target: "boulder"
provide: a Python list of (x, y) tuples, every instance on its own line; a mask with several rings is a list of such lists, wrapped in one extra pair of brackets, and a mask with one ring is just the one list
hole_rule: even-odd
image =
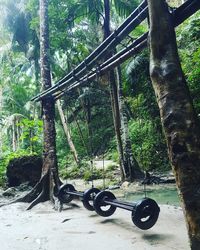
[(22, 157), (11, 159), (7, 167), (7, 171), (6, 172), (8, 185), (9, 187), (13, 187), (21, 185), (23, 183), (27, 183), (32, 186), (33, 186), (37, 183), (41, 176), (42, 164), (42, 158), (38, 156), (24, 156)]
[(13, 187), (11, 187), (7, 189), (2, 193), (3, 196), (10, 197), (14, 197), (16, 192), (15, 188)]
[(126, 189), (130, 186), (130, 182), (126, 181), (122, 183), (121, 187), (122, 189)]

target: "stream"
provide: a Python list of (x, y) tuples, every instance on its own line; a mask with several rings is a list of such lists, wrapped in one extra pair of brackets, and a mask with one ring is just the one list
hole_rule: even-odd
[[(165, 204), (177, 206), (180, 206), (180, 200), (178, 196), (177, 190), (175, 185), (169, 185), (162, 186), (157, 185), (149, 187), (147, 185), (146, 190), (146, 196), (153, 199), (160, 204)], [(143, 188), (140, 190), (135, 191), (137, 192), (126, 191), (124, 194), (124, 199), (131, 202), (132, 201), (136, 201), (144, 197), (145, 197), (145, 193)]]

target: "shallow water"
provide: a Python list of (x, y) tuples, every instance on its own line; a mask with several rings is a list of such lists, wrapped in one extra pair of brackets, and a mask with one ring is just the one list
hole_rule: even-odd
[[(168, 186), (162, 187), (164, 186), (158, 187), (160, 186), (155, 186), (155, 189), (151, 187), (151, 188), (146, 187), (146, 197), (148, 197), (154, 199), (157, 203), (162, 204), (167, 204), (171, 205), (180, 206), (180, 199), (179, 199), (176, 187), (174, 186), (166, 187)], [(140, 190), (142, 191), (130, 192), (126, 192), (125, 195), (124, 199), (128, 201), (135, 201), (139, 200), (144, 197), (145, 197), (145, 193), (143, 189)]]

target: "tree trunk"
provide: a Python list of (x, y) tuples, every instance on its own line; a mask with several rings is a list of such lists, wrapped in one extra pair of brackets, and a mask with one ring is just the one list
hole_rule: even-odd
[[(118, 67), (117, 71), (113, 70), (110, 71), (110, 91), (114, 124), (117, 141), (119, 157), (120, 164), (121, 176), (122, 181), (127, 180), (132, 181), (135, 179), (136, 175), (135, 169), (137, 168), (139, 173), (138, 163), (134, 158), (132, 153), (131, 146), (128, 134), (128, 123), (126, 123), (123, 111), (123, 99), (122, 95), (119, 95), (118, 89), (121, 83), (118, 81), (122, 80), (119, 77), (120, 73), (120, 68)], [(110, 4), (109, 0), (104, 0), (104, 7), (105, 11), (104, 20), (104, 40), (111, 34), (110, 27)], [(108, 56), (112, 57), (113, 53)]]
[(63, 111), (60, 100), (57, 100), (57, 106), (59, 113), (60, 117), (63, 127), (65, 134), (66, 135), (69, 146), (72, 153), (75, 161), (78, 167), (79, 165), (79, 161), (77, 152), (71, 137), (70, 130), (68, 126), (68, 123)]
[(18, 122), (17, 115), (14, 114), (13, 116), (12, 123), (12, 148), (13, 152), (16, 152), (18, 149), (18, 138), (19, 140), (18, 135), (18, 129), (17, 124)]
[[(3, 144), (3, 140), (2, 135), (3, 137), (2, 130), (2, 126), (0, 122), (0, 158), (2, 155), (2, 150)], [(2, 114), (3, 100), (3, 90), (1, 85), (0, 87), (0, 114)]]
[(16, 132), (15, 123), (15, 119), (14, 121), (15, 117), (13, 120), (12, 127), (12, 150), (14, 153), (17, 149), (16, 140)]
[(121, 69), (120, 67), (117, 67), (117, 73), (118, 91), (119, 109), (120, 113), (121, 123), (121, 132), (123, 145), (124, 159), (123, 157), (124, 163), (125, 175), (128, 180), (132, 181), (136, 178), (140, 178), (145, 176), (144, 175), (139, 168), (138, 162), (136, 160), (133, 155), (130, 138), (129, 136), (128, 121), (127, 114), (124, 101), (123, 90), (122, 82)]
[[(59, 181), (58, 171), (56, 151), (56, 135), (54, 117), (55, 119), (55, 104), (54, 100), (50, 97), (42, 100), (43, 122), (44, 141), (43, 150), (43, 162), (41, 178), (40, 180), (33, 189), (33, 190), (24, 197), (17, 200), (18, 201), (27, 202), (31, 202), (28, 208), (29, 210), (34, 206), (39, 203), (50, 199), (52, 202), (55, 197), (53, 195), (53, 191), (58, 189), (60, 185), (60, 179)], [(41, 78), (43, 91), (51, 87), (50, 63), (49, 62), (49, 41), (48, 18), (48, 0), (40, 0), (40, 46), (41, 68)]]
[[(113, 118), (114, 125), (117, 142), (117, 147), (119, 156), (119, 160), (121, 176), (121, 180), (124, 181), (125, 179), (126, 173), (125, 173), (123, 157), (123, 149), (121, 137), (120, 127), (121, 127), (120, 123), (120, 119), (119, 106), (118, 100), (117, 85), (114, 70), (111, 70), (109, 74), (110, 90), (111, 103)], [(110, 4), (109, 0), (104, 0), (104, 13), (105, 11), (104, 18), (103, 30), (104, 34), (104, 40), (111, 34), (110, 27)], [(112, 53), (109, 54), (107, 58), (112, 56)]]
[(32, 139), (34, 135), (33, 129), (32, 126), (29, 130), (29, 134), (30, 142), (29, 140), (30, 149), (30, 153), (33, 153), (34, 151), (34, 144), (32, 140)]
[[(53, 195), (53, 181), (57, 188), (59, 186), (58, 167), (57, 163), (56, 148), (56, 141), (55, 120), (54, 122), (55, 116), (55, 104), (52, 98), (50, 97), (42, 101), (43, 113), (44, 142), (44, 162), (43, 166), (42, 175), (49, 174), (49, 184), (51, 185), (45, 184), (42, 189), (46, 189), (47, 196), (46, 198), (52, 199)], [(44, 91), (51, 87), (50, 63), (49, 60), (49, 38), (48, 15), (48, 0), (40, 0), (40, 47), (41, 69), (41, 73), (42, 87)]]
[(120, 168), (121, 174), (121, 179), (123, 182), (126, 178), (126, 173), (124, 163), (124, 156), (122, 140), (121, 135), (121, 126), (120, 119), (119, 106), (118, 99), (117, 86), (114, 71), (113, 69), (110, 73), (110, 90), (111, 102), (113, 117), (113, 119), (115, 131), (117, 142), (117, 146), (119, 157)]
[(195, 113), (189, 92), (181, 67), (178, 55), (175, 34), (171, 17), (168, 11), (168, 8), (164, 0), (148, 0), (150, 17), (150, 31), (149, 35), (150, 49), (150, 73), (160, 111), (161, 119), (167, 142), (169, 158), (176, 178), (177, 185), (183, 205), (191, 247), (192, 250), (196, 250), (200, 249), (200, 162), (200, 127), (198, 119)]

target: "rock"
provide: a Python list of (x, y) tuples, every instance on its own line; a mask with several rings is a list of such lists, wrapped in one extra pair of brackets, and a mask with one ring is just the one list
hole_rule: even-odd
[(40, 178), (41, 174), (42, 166), (42, 158), (38, 156), (25, 156), (17, 158), (10, 160), (10, 161), (7, 167), (7, 171), (6, 172), (8, 185), (9, 187), (13, 187), (21, 185), (23, 183), (27, 183), (32, 186), (34, 186)]
[(168, 176), (160, 175), (150, 175), (148, 172), (148, 175), (146, 175), (144, 180), (142, 180), (141, 184), (151, 185), (152, 184), (172, 184), (170, 183), (174, 184), (175, 182), (175, 177), (172, 175), (166, 175)]
[(21, 192), (26, 191), (31, 189), (30, 184), (29, 186), (29, 182), (25, 182), (21, 184), (17, 187), (17, 190)]
[(112, 185), (114, 186), (109, 186), (108, 189), (111, 190), (115, 190), (120, 188), (120, 186), (118, 185)]
[(2, 194), (3, 196), (10, 197), (14, 197), (16, 193), (16, 191), (14, 187), (13, 187), (6, 189)]
[(126, 181), (122, 183), (121, 188), (123, 189), (127, 189), (130, 185), (131, 184), (127, 181)]

